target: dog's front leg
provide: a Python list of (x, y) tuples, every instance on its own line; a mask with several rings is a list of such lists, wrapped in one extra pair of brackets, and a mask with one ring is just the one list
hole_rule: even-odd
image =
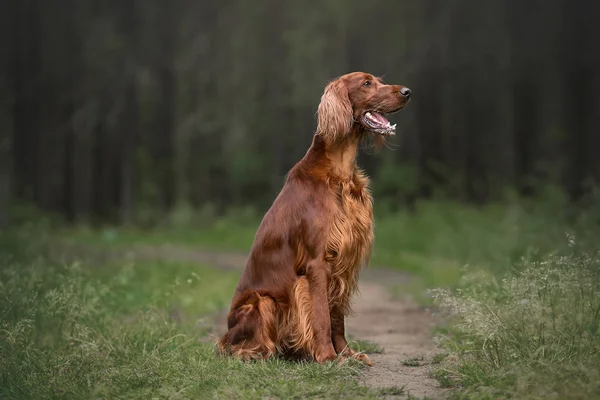
[(334, 307), (331, 311), (331, 322), (332, 340), (336, 352), (342, 356), (353, 358), (365, 363), (367, 365), (372, 366), (373, 364), (369, 357), (363, 353), (357, 353), (349, 347), (345, 334), (345, 317), (342, 311), (338, 307)]
[(333, 360), (337, 357), (332, 341), (331, 328), (331, 320), (329, 312), (328, 296), (327, 292), (328, 288), (328, 266), (326, 261), (309, 263), (307, 267), (306, 275), (309, 285), (312, 303), (312, 319), (311, 324), (314, 329), (314, 342), (312, 345), (312, 351), (315, 360), (320, 363)]
[(343, 313), (339, 307), (334, 307), (331, 311), (330, 318), (331, 316), (331, 321), (332, 341), (336, 352), (339, 354), (343, 353), (344, 351), (348, 349), (348, 345), (347, 341), (345, 337), (345, 326), (344, 317)]

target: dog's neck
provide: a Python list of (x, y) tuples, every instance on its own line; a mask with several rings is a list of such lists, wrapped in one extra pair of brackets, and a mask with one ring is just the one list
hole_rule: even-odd
[(342, 143), (328, 143), (319, 135), (315, 135), (311, 146), (306, 154), (305, 159), (309, 164), (315, 167), (327, 177), (330, 178), (334, 177), (337, 180), (352, 180), (356, 169), (356, 159), (358, 151), (359, 140), (358, 138), (346, 140)]
[(342, 179), (352, 179), (355, 171), (358, 148), (358, 140), (345, 143), (343, 145), (330, 147), (327, 152), (327, 157), (331, 163), (331, 172), (335, 175)]

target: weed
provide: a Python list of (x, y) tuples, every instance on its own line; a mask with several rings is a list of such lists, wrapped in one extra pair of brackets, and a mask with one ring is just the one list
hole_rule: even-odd
[(376, 343), (365, 340), (350, 340), (348, 344), (350, 348), (358, 352), (369, 354), (378, 354), (383, 353), (384, 350), (383, 347)]
[(381, 396), (402, 396), (406, 394), (405, 390), (405, 386), (397, 387), (399, 386), (390, 386), (392, 387), (388, 387), (379, 389), (378, 394)]
[(437, 353), (439, 354), (435, 354), (432, 359), (432, 364), (438, 364), (445, 360), (448, 356), (448, 353)]
[[(193, 340), (206, 332), (198, 329), (198, 320), (209, 318), (211, 312), (226, 308), (238, 275), (182, 263), (142, 262), (115, 256), (108, 266), (104, 259), (56, 270), (40, 257), (40, 243), (54, 243), (85, 244), (85, 257), (93, 247), (102, 255), (106, 249), (128, 250), (132, 247), (174, 243), (180, 246), (248, 251), (259, 223), (259, 214), (246, 210), (219, 217), (211, 209), (194, 216), (193, 210), (185, 210), (166, 224), (151, 230), (116, 227), (99, 231), (82, 227), (57, 230), (43, 217), (40, 224), (26, 223), (12, 235), (0, 235), (0, 252), (12, 255), (2, 260), (2, 297), (0, 369), (3, 373), (0, 397), (90, 397), (95, 394), (107, 397), (132, 393), (134, 397), (161, 396), (238, 398), (311, 396), (320, 397), (367, 397), (376, 395), (351, 380), (359, 366), (345, 362), (343, 368), (293, 364), (275, 360), (247, 365), (215, 356), (213, 347)], [(562, 195), (550, 195), (540, 199), (521, 199), (474, 208), (439, 200), (418, 202), (414, 213), (403, 211), (393, 214), (376, 211), (376, 238), (371, 264), (402, 269), (412, 274), (411, 284), (395, 287), (395, 296), (410, 294), (421, 303), (437, 305), (450, 312), (444, 326), (437, 329), (447, 355), (434, 356), (434, 375), (444, 387), (455, 388), (455, 398), (590, 398), (600, 392), (599, 342), (599, 280), (597, 208), (577, 213), (565, 212), (568, 207)], [(147, 371), (130, 372), (150, 351), (173, 358), (172, 368), (152, 358), (143, 364)], [(374, 353), (384, 350), (365, 341), (350, 342), (354, 350)], [(564, 230), (578, 233), (578, 241), (564, 242)], [(39, 371), (60, 371), (71, 378), (54, 377)], [(83, 348), (97, 355), (76, 358)], [(138, 384), (129, 389), (124, 377)], [(11, 273), (23, 280), (15, 286)], [(167, 351), (174, 342), (179, 350)], [(157, 331), (159, 324), (171, 330)], [(446, 289), (427, 293), (433, 287)]]
[(435, 290), (436, 302), (450, 311), (454, 323), (449, 335), (442, 338), (441, 344), (459, 361), (447, 363), (438, 371), (444, 381), (452, 374), (469, 391), (489, 391), (491, 387), (508, 396), (535, 398), (544, 398), (557, 395), (561, 398), (584, 398), (600, 391), (600, 298), (600, 253), (577, 252), (572, 243), (570, 254), (554, 255), (538, 261), (523, 260), (515, 269), (515, 273), (499, 281), (479, 271), (465, 276), (460, 288), (455, 291)]
[[(62, 398), (197, 398), (244, 399), (312, 397), (319, 398), (377, 398), (377, 392), (359, 385), (355, 378), (362, 367), (358, 362), (325, 365), (279, 360), (245, 363), (233, 358), (218, 356), (214, 345), (207, 342), (207, 332), (198, 328), (198, 321), (227, 306), (236, 283), (238, 274), (185, 263), (126, 260), (112, 264), (83, 257), (81, 262), (70, 264), (47, 258), (39, 248), (40, 252), (34, 257), (22, 259), (6, 251), (0, 259), (0, 399)], [(10, 242), (1, 240), (5, 238), (0, 234), (0, 246)]]
[(406, 359), (402, 361), (402, 365), (412, 367), (416, 367), (421, 366), (424, 359), (423, 355), (418, 357), (414, 357), (406, 358)]

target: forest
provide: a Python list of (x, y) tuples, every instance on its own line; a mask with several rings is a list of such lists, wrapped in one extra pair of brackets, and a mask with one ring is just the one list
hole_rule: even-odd
[(251, 207), (264, 212), (282, 185), (285, 174), (307, 150), (316, 126), (315, 112), (326, 82), (347, 72), (361, 70), (410, 87), (414, 94), (409, 108), (392, 117), (400, 132), (387, 149), (375, 150), (366, 144), (359, 161), (373, 179), (373, 191), (377, 202), (400, 208), (422, 198), (440, 197), (479, 204), (501, 199), (508, 189), (529, 197), (546, 184), (563, 189), (573, 200), (581, 199), (600, 176), (600, 134), (600, 54), (596, 48), (600, 30), (600, 4), (586, 0), (507, 1), (425, 0), (416, 2), (384, 0), (266, 1), (114, 0), (100, 2), (84, 0), (23, 0), (5, 2), (0, 17), (1, 74), (0, 79), (0, 220), (6, 225), (13, 205), (28, 204), (76, 222), (151, 223), (180, 205), (197, 209), (210, 206), (218, 214), (232, 207)]
[[(600, 1), (585, 0), (266, 0), (253, 2), (241, 0), (0, 0), (0, 399), (208, 399), (382, 399), (600, 399), (600, 50)], [(374, 202), (375, 241), (369, 267), (361, 271), (352, 313), (342, 325), (352, 351), (368, 354), (375, 366), (367, 367), (339, 353), (337, 361), (326, 365), (275, 358), (247, 363), (217, 354), (214, 341), (227, 330), (227, 313), (263, 215), (283, 185), (287, 172), (307, 152), (317, 125), (317, 108), (327, 82), (352, 71), (364, 71), (412, 89), (411, 101), (402, 112), (388, 116), (398, 132), (383, 148), (362, 142), (358, 163), (370, 176)]]

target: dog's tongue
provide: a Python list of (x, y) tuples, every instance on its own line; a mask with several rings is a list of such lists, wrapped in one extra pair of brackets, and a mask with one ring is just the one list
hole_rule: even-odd
[(371, 114), (374, 118), (378, 122), (383, 125), (387, 125), (388, 123), (388, 121), (383, 115), (376, 112), (372, 112)]

